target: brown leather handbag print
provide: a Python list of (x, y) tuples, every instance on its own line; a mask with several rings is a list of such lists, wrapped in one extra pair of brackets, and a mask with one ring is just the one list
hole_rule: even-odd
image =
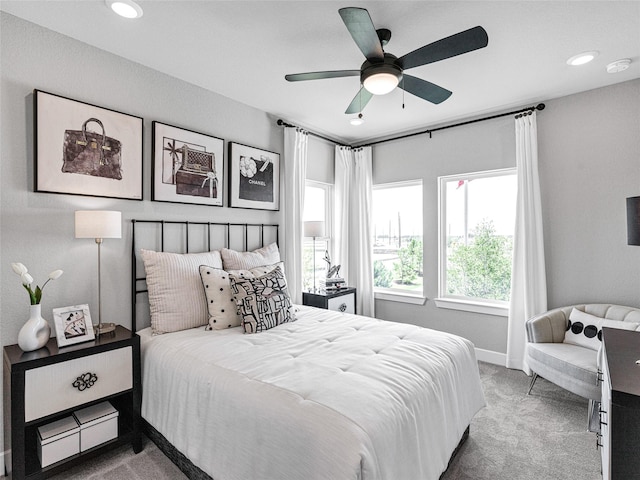
[[(62, 171), (66, 173), (74, 173), (121, 180), (122, 176), (121, 159), (121, 141), (107, 136), (101, 120), (94, 118), (90, 118), (83, 123), (81, 130), (65, 130), (63, 156), (63, 164)], [(97, 133), (86, 129), (89, 122), (96, 122), (100, 127), (103, 133)]]

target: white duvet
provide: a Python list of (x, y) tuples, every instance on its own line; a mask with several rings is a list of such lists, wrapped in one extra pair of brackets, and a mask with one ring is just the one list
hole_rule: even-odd
[(241, 328), (217, 331), (194, 329), (151, 337), (149, 329), (141, 331), (143, 364), (143, 417), (194, 463), (216, 480), (378, 480), (438, 480), (468, 424), (484, 402), (473, 345), (463, 338), (419, 327), (301, 306), (297, 321), (257, 334), (243, 334)]

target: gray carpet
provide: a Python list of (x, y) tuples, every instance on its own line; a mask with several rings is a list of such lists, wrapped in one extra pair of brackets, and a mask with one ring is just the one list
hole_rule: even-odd
[[(587, 401), (539, 378), (530, 396), (526, 396), (529, 379), (524, 373), (480, 362), (480, 370), (488, 407), (478, 413), (471, 424), (470, 435), (444, 475), (442, 480), (597, 480), (601, 479), (599, 453), (595, 446), (595, 434), (587, 432)], [(158, 449), (154, 444), (145, 437), (144, 450), (137, 456), (126, 446), (104, 454), (89, 464), (80, 466), (52, 478), (59, 480), (178, 480), (186, 478)]]

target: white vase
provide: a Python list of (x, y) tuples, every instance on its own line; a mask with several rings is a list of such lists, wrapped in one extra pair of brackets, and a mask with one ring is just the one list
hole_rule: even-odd
[(45, 345), (49, 341), (51, 330), (49, 324), (41, 315), (41, 304), (30, 305), (30, 317), (20, 330), (18, 337), (18, 344), (21, 349), (26, 352), (37, 350)]

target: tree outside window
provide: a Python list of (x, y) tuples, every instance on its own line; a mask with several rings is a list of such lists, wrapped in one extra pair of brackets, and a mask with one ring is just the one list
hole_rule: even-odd
[(482, 302), (507, 303), (510, 298), (510, 291), (517, 180), (515, 168), (440, 178), (440, 238), (441, 246), (440, 271), (440, 296)]
[(373, 212), (372, 216), (373, 232), (373, 257), (374, 289), (380, 292), (422, 295), (423, 289), (423, 233), (422, 210), (422, 180), (398, 183), (375, 185), (373, 191)]

